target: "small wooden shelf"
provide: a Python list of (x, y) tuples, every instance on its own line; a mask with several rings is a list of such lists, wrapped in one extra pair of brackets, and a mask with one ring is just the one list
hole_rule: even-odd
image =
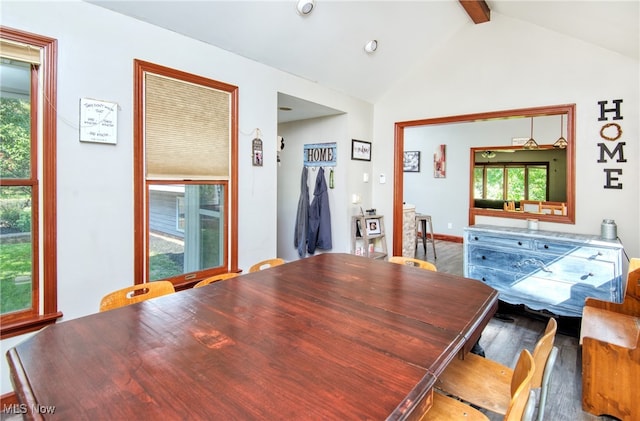
[(387, 257), (387, 248), (384, 221), (384, 217), (379, 215), (372, 215), (370, 216), (352, 216), (351, 227), (351, 253), (375, 259), (383, 259)]

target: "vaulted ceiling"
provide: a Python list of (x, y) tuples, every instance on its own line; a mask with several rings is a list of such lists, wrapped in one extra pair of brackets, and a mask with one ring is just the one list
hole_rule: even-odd
[[(92, 3), (210, 44), (358, 98), (374, 103), (398, 80), (463, 28), (474, 25), (491, 25), (491, 16), (498, 14), (540, 26), (599, 46), (635, 59), (639, 59), (639, 1), (547, 1), (513, 0), (460, 1), (456, 0), (402, 1), (355, 1), (315, 0), (315, 5), (310, 15), (302, 16), (296, 10), (297, 0), (275, 1), (222, 1), (86, 0)], [(371, 55), (364, 51), (364, 44), (373, 39), (378, 40), (378, 50)]]

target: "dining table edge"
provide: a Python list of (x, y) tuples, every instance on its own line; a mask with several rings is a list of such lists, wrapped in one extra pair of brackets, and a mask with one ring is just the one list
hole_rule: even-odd
[(7, 351), (6, 355), (10, 373), (10, 377), (14, 390), (21, 405), (21, 410), (24, 410), (24, 414), (22, 414), (24, 420), (42, 420), (45, 418), (40, 414), (34, 412), (34, 408), (37, 408), (38, 404), (33, 391), (16, 348), (15, 346)]

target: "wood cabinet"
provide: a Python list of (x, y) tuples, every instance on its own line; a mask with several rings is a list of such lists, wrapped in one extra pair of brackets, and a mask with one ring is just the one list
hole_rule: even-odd
[(384, 259), (387, 255), (387, 244), (385, 234), (384, 217), (379, 215), (373, 215), (369, 216), (352, 216), (351, 225), (351, 253), (357, 255), (378, 259)]
[(612, 303), (591, 298), (586, 301), (581, 322), (580, 341), (582, 348), (582, 409), (594, 415), (604, 414), (626, 421), (638, 420), (640, 416), (640, 401), (637, 396), (640, 385), (640, 259), (634, 258), (630, 261), (626, 284), (626, 293), (623, 303)]
[(465, 228), (464, 241), (464, 276), (481, 280), (499, 291), (501, 300), (511, 304), (523, 304), (532, 310), (546, 310), (556, 315), (580, 317), (586, 297), (591, 297), (614, 302), (621, 302), (624, 294), (622, 267), (622, 245), (617, 241), (602, 240), (597, 236), (482, 225)]

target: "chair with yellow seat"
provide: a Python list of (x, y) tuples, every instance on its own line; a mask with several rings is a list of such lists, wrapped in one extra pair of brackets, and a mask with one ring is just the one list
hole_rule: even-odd
[[(476, 406), (504, 416), (510, 407), (509, 388), (512, 387), (514, 370), (493, 360), (473, 354), (468, 354), (462, 359), (454, 359), (436, 381), (436, 387), (446, 393), (457, 397)], [(542, 420), (550, 374), (558, 351), (554, 346), (555, 335), (557, 330), (557, 321), (551, 317), (548, 322), (544, 333), (535, 346), (533, 353), (536, 368), (531, 385), (532, 390), (540, 388), (540, 395), (538, 401), (538, 420)]]
[(249, 273), (258, 271), (281, 265), (285, 263), (284, 259), (280, 258), (274, 258), (270, 259), (264, 260), (253, 265), (249, 268)]
[[(529, 351), (524, 348), (521, 353), (511, 376), (510, 387), (506, 392), (506, 398), (508, 402), (508, 406), (504, 418), (505, 421), (521, 421), (525, 413), (528, 409), (528, 402), (530, 397), (531, 383), (534, 375), (535, 367), (534, 359)], [(479, 410), (453, 397), (447, 396), (441, 392), (434, 390), (433, 397), (433, 405), (421, 418), (422, 421), (437, 421), (446, 420), (450, 421), (463, 420), (468, 421), (479, 420), (488, 421), (490, 418)], [(487, 391), (483, 386), (478, 392)]]
[(402, 264), (419, 267), (420, 268), (429, 270), (434, 271), (438, 271), (435, 265), (429, 262), (413, 258), (400, 256), (393, 256), (388, 259), (388, 261), (393, 263)]
[(124, 288), (117, 290), (106, 295), (102, 298), (100, 305), (100, 311), (104, 311), (113, 309), (136, 303), (176, 292), (173, 285), (170, 281), (153, 281)]
[(210, 284), (216, 282), (232, 278), (239, 276), (239, 274), (234, 272), (229, 272), (231, 273), (225, 273), (213, 276), (200, 281), (194, 285), (194, 288), (199, 288)]

